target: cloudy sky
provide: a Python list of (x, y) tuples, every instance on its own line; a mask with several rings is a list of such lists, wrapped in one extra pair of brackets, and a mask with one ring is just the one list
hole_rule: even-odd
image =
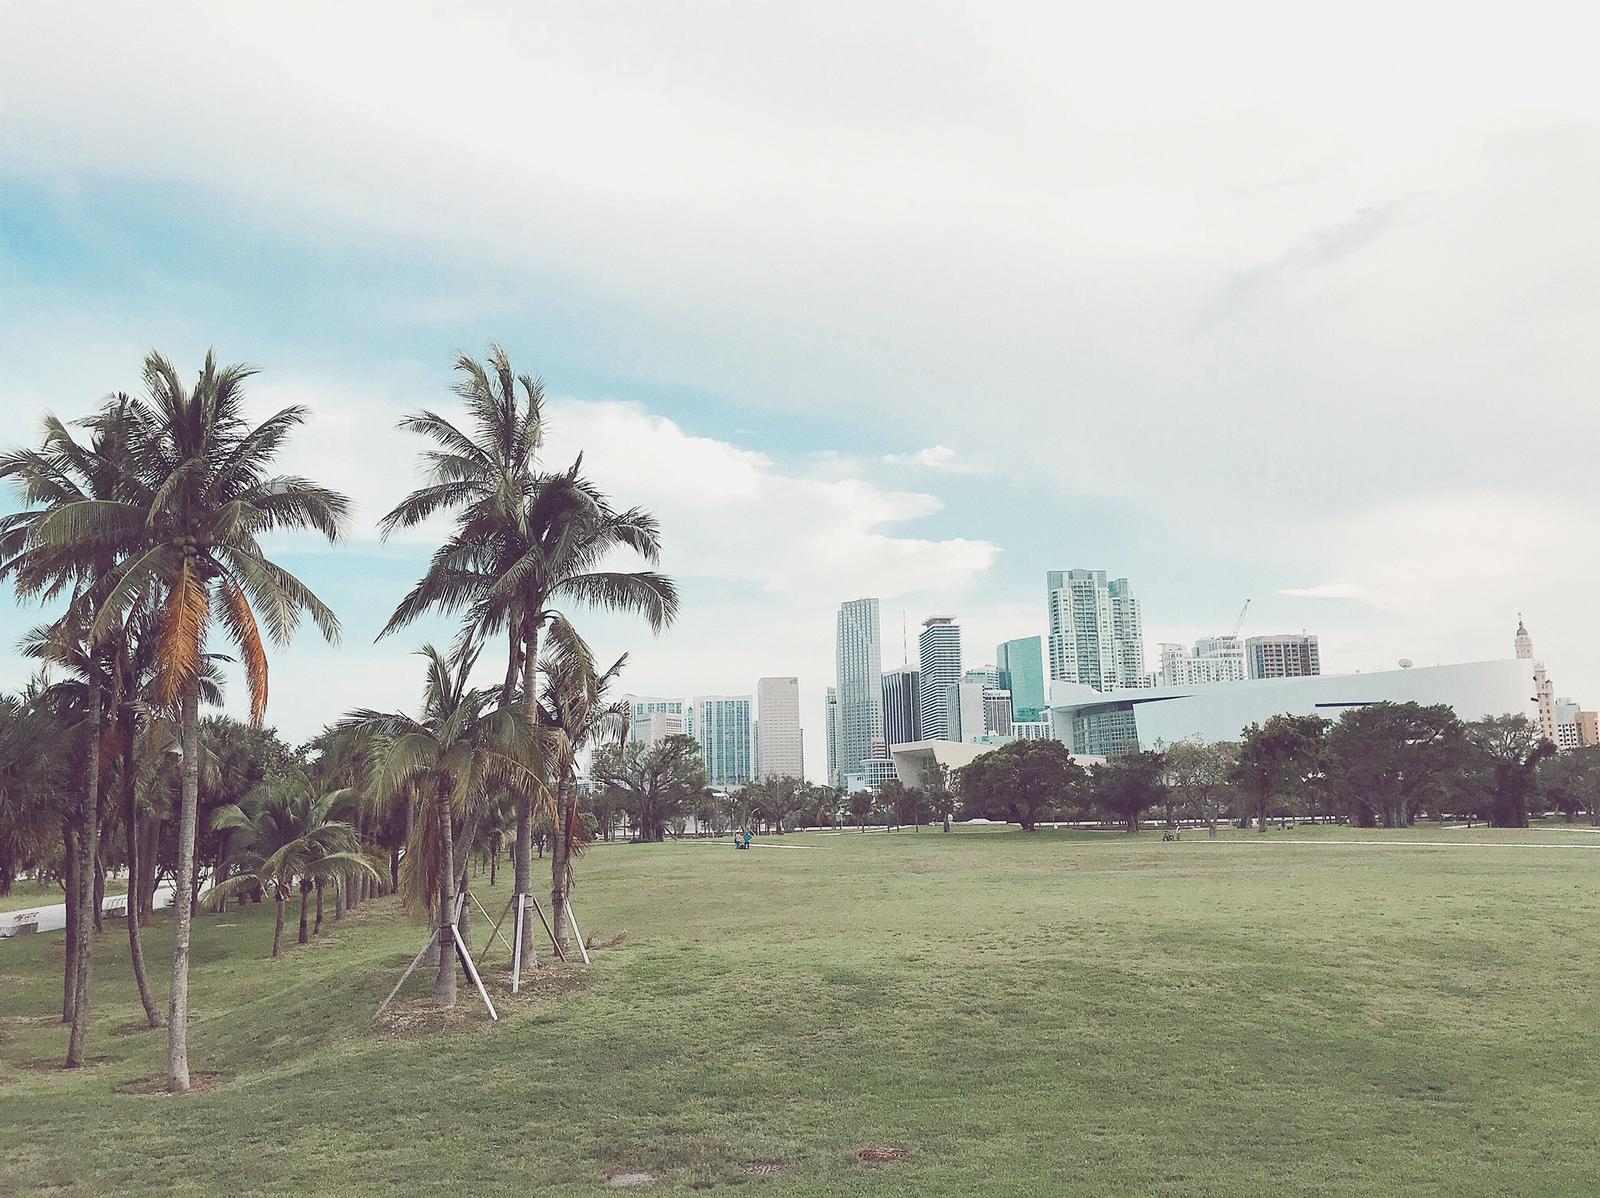
[[(0, 407), (7, 442), (34, 437), (42, 410), (76, 416), (110, 390), (136, 388), (141, 355), (156, 346), (192, 371), (207, 349), (258, 365), (257, 406), (307, 402), (317, 415), (287, 464), (348, 490), (360, 507), (354, 536), (334, 552), (290, 541), (277, 548), (341, 612), (347, 633), (336, 650), (304, 637), (274, 662), (270, 718), (299, 738), (353, 704), (409, 704), (418, 689), (414, 646), (444, 626), (373, 644), (374, 633), (421, 565), (427, 541), (378, 542), (375, 519), (413, 484), (415, 447), (392, 426), (408, 408), (448, 405), (451, 362), (497, 339), (550, 390), (553, 464), (576, 454), (618, 500), (658, 511), (686, 613), (658, 640), (628, 620), (581, 616), (600, 652), (632, 654), (627, 686), (636, 692), (743, 693), (763, 674), (800, 675), (810, 768), (821, 772), (821, 690), (832, 678), (833, 610), (842, 598), (882, 598), (885, 666), (900, 662), (900, 620), (956, 612), (970, 665), (991, 661), (996, 640), (1043, 631), (1045, 570), (1088, 565), (1131, 577), (1144, 600), (1149, 644), (1228, 630), (1248, 596), (1247, 632), (1316, 631), (1330, 672), (1506, 656), (1520, 609), (1561, 693), (1600, 703), (1594, 456), (1600, 425), (1600, 85), (1590, 4), (1405, 4), (835, 4), (373, 5), (0, 5)], [(3, 602), (4, 643), (41, 614)], [(16, 685), (26, 668), (6, 652), (0, 685)]]

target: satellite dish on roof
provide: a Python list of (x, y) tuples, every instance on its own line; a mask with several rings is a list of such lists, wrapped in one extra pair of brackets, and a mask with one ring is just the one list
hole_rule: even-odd
[(1403, 658), (1398, 661), (1399, 668), (1403, 670), (1412, 668), (1414, 663), (1410, 658)]

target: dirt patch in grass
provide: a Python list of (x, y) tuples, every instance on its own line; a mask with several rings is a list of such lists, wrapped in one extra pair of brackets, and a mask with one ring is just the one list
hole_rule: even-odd
[[(156, 1075), (148, 1075), (116, 1085), (115, 1089), (118, 1094), (149, 1096), (168, 1096), (166, 1075)], [(191, 1072), (189, 1094), (215, 1092), (230, 1079), (230, 1075), (217, 1072)]]
[(597, 950), (613, 948), (622, 945), (626, 940), (629, 932), (625, 929), (614, 936), (604, 941), (598, 941), (592, 935), (586, 939), (586, 948), (592, 952)]
[(145, 1032), (166, 1030), (164, 1025), (153, 1028), (143, 1019), (123, 1024), (114, 1029), (114, 1034), (120, 1036), (136, 1035)]
[(857, 1150), (855, 1155), (860, 1162), (871, 1164), (882, 1164), (898, 1162), (906, 1158), (907, 1150), (902, 1147), (888, 1145), (876, 1144), (862, 1147)]
[(394, 1002), (373, 1025), (374, 1030), (382, 1034), (407, 1038), (429, 1036), (473, 1026), (480, 1026), (491, 1022), (474, 992), (469, 987), (459, 993), (455, 1007), (443, 1009), (434, 1007), (428, 997)]
[(636, 1172), (618, 1172), (608, 1175), (605, 1183), (608, 1188), (642, 1188), (653, 1184), (657, 1179), (652, 1173)]
[(760, 1177), (775, 1176), (783, 1171), (784, 1165), (782, 1161), (770, 1159), (752, 1160), (744, 1162), (740, 1165), (740, 1169), (745, 1175)]
[[(16, 1067), (29, 1071), (44, 1073), (49, 1072), (68, 1071), (68, 1067), (64, 1064), (64, 1057), (55, 1056), (28, 1058), (15, 1062)], [(87, 1056), (83, 1064), (75, 1068), (79, 1070), (93, 1068), (101, 1065), (118, 1062), (121, 1058), (106, 1054)]]

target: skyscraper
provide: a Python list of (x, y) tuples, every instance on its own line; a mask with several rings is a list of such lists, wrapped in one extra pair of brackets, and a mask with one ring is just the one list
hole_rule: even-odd
[(919, 739), (957, 739), (955, 724), (949, 709), (949, 688), (960, 683), (962, 669), (960, 629), (953, 616), (935, 616), (927, 619), (919, 638), (920, 667), (918, 684), (919, 692)]
[(837, 689), (831, 686), (826, 688), (825, 707), (826, 779), (827, 785), (837, 787), (842, 784), (839, 768), (839, 714)]
[(1050, 678), (1081, 683), (1101, 692), (1146, 686), (1141, 606), (1127, 578), (1107, 581), (1104, 570), (1075, 569), (1047, 572)]
[(678, 725), (672, 732), (694, 735), (693, 704), (688, 700), (628, 695), (623, 697), (630, 710), (630, 740), (643, 740), (653, 744), (652, 734), (667, 726), (663, 724), (652, 725), (650, 717), (656, 714), (663, 714), (678, 717)]
[(838, 612), (836, 640), (838, 699), (838, 770), (841, 776), (861, 772), (861, 763), (870, 757), (872, 742), (883, 737), (879, 602), (875, 597), (844, 602)]
[(757, 747), (761, 779), (785, 777), (803, 779), (802, 737), (799, 708), (798, 679), (794, 677), (771, 677), (758, 680), (757, 689), (758, 722), (757, 727)]
[(1321, 674), (1317, 636), (1302, 634), (1283, 634), (1247, 638), (1245, 648), (1249, 677), (1253, 679), (1312, 676)]
[(701, 696), (694, 699), (696, 736), (701, 745), (709, 784), (718, 789), (737, 787), (751, 781), (754, 773), (751, 699), (749, 695), (735, 696)]
[(1043, 642), (1041, 637), (1036, 636), (1004, 642), (996, 647), (996, 656), (1000, 687), (1011, 692), (1014, 719), (1021, 721), (1037, 721), (1047, 707), (1043, 658)]
[(884, 740), (887, 746), (917, 741), (920, 735), (919, 713), (920, 709), (918, 690), (920, 672), (917, 668), (906, 666), (882, 674), (882, 705), (884, 720)]

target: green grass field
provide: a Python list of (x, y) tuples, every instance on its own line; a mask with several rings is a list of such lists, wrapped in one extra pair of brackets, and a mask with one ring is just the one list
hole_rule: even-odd
[[(58, 883), (42, 883), (24, 879), (17, 882), (9, 895), (0, 896), (0, 913), (58, 904), (65, 902), (65, 891)], [(122, 894), (126, 889), (126, 879), (107, 878), (105, 895)]]
[[(1163, 843), (1153, 834), (1013, 832), (789, 835), (736, 854), (726, 842), (597, 847), (580, 864), (575, 906), (587, 933), (628, 938), (582, 967), (547, 970), (523, 1000), (497, 990), (503, 1022), (490, 1026), (467, 987), (452, 1027), (372, 1033), (367, 1021), (424, 935), (381, 902), (313, 944), (270, 962), (271, 907), (201, 917), (195, 937), (193, 1068), (223, 1074), (219, 1090), (174, 1099), (117, 1090), (164, 1067), (164, 1032), (125, 1031), (138, 1017), (120, 924), (99, 942), (90, 1068), (60, 1071), (60, 934), (0, 942), (0, 1193), (596, 1193), (617, 1173), (654, 1174), (653, 1194), (743, 1186), (755, 1195), (1584, 1194), (1600, 1186), (1596, 885), (1600, 836), (1554, 825), (1529, 832), (1303, 829)], [(875, 1144), (904, 1150), (898, 1163), (863, 1164), (858, 1151)], [(164, 992), (165, 923), (146, 942)]]

